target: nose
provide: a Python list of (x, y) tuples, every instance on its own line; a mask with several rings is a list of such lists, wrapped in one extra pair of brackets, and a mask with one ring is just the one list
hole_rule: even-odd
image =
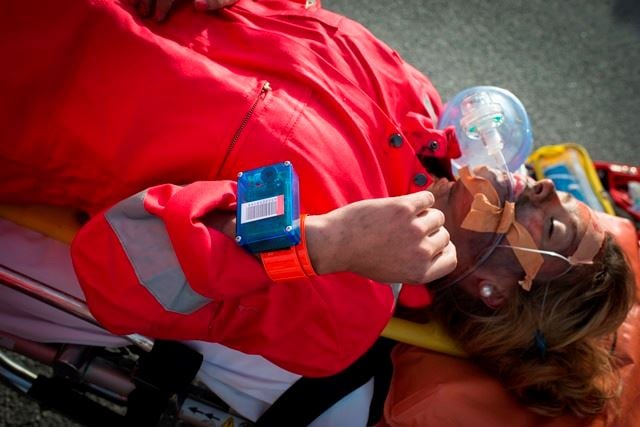
[(531, 195), (531, 199), (536, 202), (540, 203), (546, 201), (551, 197), (557, 194), (555, 186), (552, 180), (548, 179), (544, 179), (537, 182), (533, 187)]

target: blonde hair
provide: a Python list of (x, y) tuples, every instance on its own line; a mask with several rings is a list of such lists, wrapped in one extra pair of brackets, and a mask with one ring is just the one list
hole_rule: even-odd
[[(437, 290), (431, 315), (442, 324), (472, 358), (494, 375), (526, 405), (538, 414), (553, 416), (569, 411), (581, 417), (602, 413), (607, 407), (614, 407), (620, 383), (610, 345), (605, 344), (606, 337), (612, 335), (623, 321), (631, 307), (634, 296), (633, 276), (621, 250), (611, 237), (607, 236), (594, 264), (578, 266), (562, 277), (547, 283), (535, 283), (530, 293), (520, 290), (501, 308), (493, 310), (455, 286)], [(538, 330), (545, 342), (535, 340)]]

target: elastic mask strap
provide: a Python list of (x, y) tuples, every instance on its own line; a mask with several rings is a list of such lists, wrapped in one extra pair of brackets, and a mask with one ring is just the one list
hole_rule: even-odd
[(563, 260), (570, 264), (571, 264), (570, 259), (556, 252), (538, 249), (535, 249), (510, 245), (499, 245), (496, 247), (507, 248), (511, 248), (511, 249), (530, 253), (534, 253), (544, 255), (555, 257)]
[[(517, 256), (518, 253), (524, 253), (535, 254), (541, 258), (545, 255), (553, 257), (564, 260), (567, 264), (567, 269), (562, 272), (550, 280), (552, 280), (565, 274), (575, 265), (570, 260), (570, 259), (556, 252), (530, 248), (511, 245), (498, 245), (498, 247), (505, 248), (511, 248)], [(521, 286), (526, 290), (530, 290), (533, 278), (526, 284), (526, 279), (519, 281), (520, 286)], [(580, 264), (591, 263), (589, 262), (581, 262)], [(538, 267), (538, 271), (541, 266)]]

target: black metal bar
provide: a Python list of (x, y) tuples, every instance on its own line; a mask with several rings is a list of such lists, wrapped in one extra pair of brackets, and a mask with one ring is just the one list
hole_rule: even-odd
[[(0, 264), (0, 283), (7, 285), (13, 289), (36, 299), (44, 303), (62, 310), (67, 313), (97, 326), (102, 327), (90, 312), (86, 304), (82, 301), (72, 296), (51, 287), (37, 280), (27, 276), (8, 267)], [(145, 351), (150, 351), (153, 346), (153, 340), (138, 334), (131, 334), (124, 337)]]

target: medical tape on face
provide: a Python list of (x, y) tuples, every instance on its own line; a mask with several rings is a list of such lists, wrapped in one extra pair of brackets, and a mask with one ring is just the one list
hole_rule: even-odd
[(604, 241), (605, 235), (604, 231), (599, 227), (595, 218), (592, 210), (585, 205), (581, 203), (579, 205), (582, 215), (589, 217), (587, 228), (576, 250), (568, 259), (571, 265), (592, 263), (595, 257), (598, 253)]
[(513, 245), (499, 245), (496, 247), (510, 248), (517, 253), (520, 252), (536, 253), (560, 259), (567, 263), (567, 268), (562, 272), (556, 275), (552, 280), (562, 276), (568, 272), (574, 266), (580, 264), (592, 264), (595, 257), (601, 249), (605, 237), (605, 233), (598, 225), (592, 211), (586, 205), (580, 204), (583, 215), (588, 217), (588, 221), (587, 228), (577, 248), (571, 256), (567, 257), (556, 252), (544, 250), (521, 247)]
[(525, 271), (525, 278), (518, 283), (528, 292), (544, 261), (543, 254), (552, 256), (566, 260), (572, 266), (579, 264), (591, 264), (602, 246), (606, 234), (598, 225), (592, 210), (582, 203), (578, 204), (582, 218), (587, 218), (587, 228), (576, 250), (568, 258), (555, 252), (540, 250), (527, 229), (515, 220), (515, 203), (506, 201), (504, 208), (499, 207), (500, 199), (493, 185), (484, 178), (475, 176), (466, 168), (462, 168), (459, 173), (463, 184), (474, 197), (471, 207), (462, 224), (462, 228), (478, 232), (491, 232), (505, 234), (508, 242), (520, 264)]
[(469, 211), (461, 224), (462, 228), (477, 232), (487, 232), (505, 234), (510, 245), (532, 249), (534, 251), (513, 251), (518, 261), (525, 272), (525, 278), (518, 282), (524, 289), (529, 290), (544, 261), (543, 256), (536, 252), (538, 248), (529, 232), (515, 220), (515, 204), (511, 202), (505, 202), (504, 207), (499, 207), (500, 199), (493, 185), (486, 179), (473, 175), (466, 166), (460, 170), (460, 178), (464, 186), (474, 197)]

